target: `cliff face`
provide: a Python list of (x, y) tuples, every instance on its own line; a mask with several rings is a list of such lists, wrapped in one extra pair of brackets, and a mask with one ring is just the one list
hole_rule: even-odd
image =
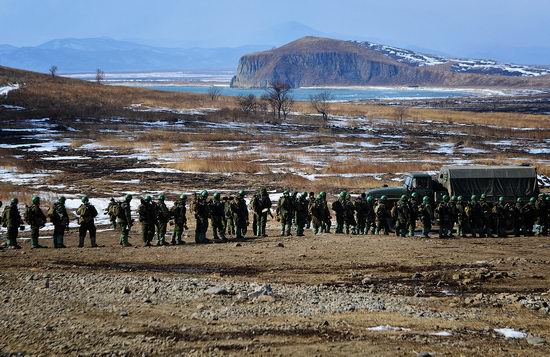
[(371, 48), (359, 43), (311, 37), (307, 37), (273, 50), (243, 56), (240, 60), (236, 75), (233, 79), (231, 85), (239, 88), (265, 87), (271, 82), (283, 82), (293, 87), (322, 86), (358, 86), (362, 85), (397, 86), (501, 86), (505, 87), (530, 86), (547, 86), (550, 82), (549, 76), (529, 78), (483, 75), (471, 73), (457, 73), (452, 70), (453, 62), (440, 60), (433, 65), (425, 66), (403, 62), (375, 48)]

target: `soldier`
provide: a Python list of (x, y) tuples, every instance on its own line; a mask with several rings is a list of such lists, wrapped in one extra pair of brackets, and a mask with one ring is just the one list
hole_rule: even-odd
[(470, 231), (469, 222), (469, 215), (468, 215), (470, 208), (467, 202), (465, 202), (463, 196), (459, 196), (457, 199), (456, 209), (458, 230), (457, 235), (462, 237), (466, 237), (466, 233)]
[(20, 215), (18, 208), (18, 198), (11, 198), (10, 205), (5, 207), (3, 212), (2, 219), (2, 226), (7, 228), (7, 247), (11, 249), (21, 249), (21, 246), (17, 242), (18, 230), (24, 231), (23, 221)]
[(304, 236), (304, 230), (307, 220), (308, 213), (309, 209), (308, 200), (308, 194), (309, 193), (305, 192), (300, 195), (296, 204), (295, 216), (296, 228), (296, 236)]
[(272, 216), (271, 212), (272, 202), (270, 198), (266, 189), (262, 188), (258, 202), (259, 217), (258, 226), (258, 236), (267, 237), (266, 230), (268, 215)]
[(223, 223), (223, 218), (225, 215), (224, 205), (221, 199), (220, 193), (216, 192), (213, 197), (213, 201), (210, 202), (210, 206), (209, 208), (212, 226), (213, 238), (215, 242), (226, 242), (228, 241), (224, 234)]
[(121, 203), (117, 209), (118, 211), (117, 217), (118, 219), (118, 223), (121, 229), (120, 244), (126, 247), (130, 247), (131, 245), (128, 240), (129, 238), (129, 234), (130, 230), (133, 225), (134, 221), (131, 217), (131, 203), (133, 196), (129, 194), (125, 196), (124, 202)]
[(458, 218), (457, 219), (458, 214), (456, 204), (457, 206), (457, 197), (453, 195), (450, 199), (449, 205), (451, 212), (452, 217), (448, 227), (449, 231), (449, 238), (453, 238), (454, 227), (457, 222)]
[(526, 236), (530, 237), (533, 236), (533, 229), (536, 218), (535, 215), (535, 208), (536, 198), (532, 197), (533, 198), (530, 198), (529, 202), (524, 205), (522, 209), (522, 213)]
[(89, 232), (91, 244), (92, 249), (93, 248), (97, 247), (96, 240), (96, 233), (95, 218), (97, 217), (98, 213), (96, 209), (93, 205), (89, 203), (89, 199), (86, 195), (81, 198), (82, 203), (75, 213), (79, 216), (78, 220), (80, 225), (79, 230), (79, 248), (83, 248), (85, 239), (87, 232)]
[(293, 217), (291, 215), (293, 210), (293, 206), (292, 197), (290, 196), (288, 191), (284, 191), (283, 196), (279, 199), (276, 211), (277, 216), (278, 220), (281, 224), (281, 236), (291, 236), (291, 231), (292, 221)]
[(357, 230), (357, 234), (365, 235), (367, 216), (367, 208), (366, 193), (361, 193), (361, 195), (355, 200), (354, 205), (356, 213)]
[(170, 221), (171, 215), (169, 210), (165, 203), (165, 195), (161, 193), (158, 197), (157, 202), (155, 206), (155, 218), (157, 234), (157, 246), (161, 246), (168, 245), (166, 241), (166, 235), (168, 222)]
[(297, 208), (298, 196), (298, 192), (296, 191), (294, 191), (291, 196), (291, 209), (290, 213), (291, 221), (291, 228), (292, 230), (292, 226), (296, 226), (295, 216), (295, 212)]
[(402, 195), (400, 199), (394, 206), (392, 209), (392, 218), (396, 221), (395, 230), (396, 236), (406, 237), (407, 233), (407, 228), (410, 217), (409, 207), (407, 197), (406, 195)]
[(356, 235), (356, 226), (357, 224), (355, 218), (355, 206), (351, 199), (351, 194), (347, 193), (343, 204), (344, 206), (344, 222), (346, 234), (350, 234)]
[(181, 194), (179, 200), (176, 201), (170, 212), (174, 220), (174, 229), (171, 244), (174, 245), (182, 245), (186, 243), (182, 240), (182, 236), (185, 230), (187, 230), (186, 207), (187, 196), (185, 194)]
[(479, 203), (483, 212), (482, 217), (482, 230), (481, 235), (484, 237), (492, 237), (495, 231), (493, 212), (493, 207), (491, 203), (487, 202), (485, 193), (480, 196), (480, 201)]
[(250, 202), (250, 207), (249, 207), (253, 214), (253, 221), (252, 225), (253, 235), (256, 237), (260, 236), (259, 235), (258, 231), (259, 231), (258, 227), (259, 217), (261, 214), (261, 209), (259, 203), (259, 195), (255, 193), (254, 193), (252, 198)]
[(452, 212), (450, 204), (450, 200), (449, 196), (445, 195), (442, 202), (440, 202), (436, 209), (436, 213), (438, 214), (440, 227), (439, 230), (439, 238), (450, 238), (450, 230), (453, 224), (452, 222), (453, 218)]
[(312, 217), (309, 211), (309, 208), (311, 205), (315, 200), (315, 193), (313, 192), (309, 192), (308, 199), (308, 212), (306, 224), (306, 229), (310, 229), (311, 227), (311, 223)]
[(430, 200), (428, 196), (424, 196), (423, 201), (419, 208), (419, 212), (420, 218), (422, 222), (423, 228), (423, 237), (425, 238), (429, 238), (429, 234), (431, 230), (432, 226), (433, 216), (433, 212), (430, 204)]
[(330, 222), (330, 213), (326, 201), (326, 196), (325, 192), (321, 192), (315, 200), (309, 203), (308, 209), (311, 217), (311, 225), (313, 233), (317, 235), (317, 234), (325, 232), (330, 233), (330, 224), (327, 231), (326, 226), (326, 221)]
[(380, 199), (378, 203), (375, 208), (375, 215), (376, 229), (375, 234), (378, 235), (383, 231), (385, 235), (389, 235), (390, 230), (389, 223), (390, 213), (387, 206), (387, 198), (384, 194)]
[(544, 194), (538, 194), (538, 198), (535, 204), (535, 208), (537, 213), (537, 222), (539, 226), (539, 236), (548, 236), (548, 232), (549, 224), (548, 220), (549, 212), (549, 208), (547, 203), (547, 199)]
[(44, 227), (46, 222), (46, 217), (41, 208), (40, 207), (41, 198), (35, 195), (32, 199), (32, 204), (29, 208), (27, 205), (24, 217), (26, 221), (30, 226), (31, 230), (31, 246), (33, 249), (38, 248), (47, 248), (44, 246), (40, 245), (38, 241), (39, 237), (39, 229)]
[(153, 204), (152, 197), (148, 195), (140, 201), (140, 205), (138, 209), (139, 220), (141, 224), (142, 234), (142, 240), (145, 247), (150, 247), (155, 235), (155, 218), (156, 210)]
[(193, 206), (193, 210), (196, 221), (195, 240), (196, 244), (208, 244), (212, 242), (207, 239), (206, 235), (208, 228), (208, 219), (210, 214), (209, 210), (209, 206), (207, 201), (208, 197), (208, 191), (204, 190), (197, 196), (196, 202)]
[(504, 196), (499, 198), (499, 203), (493, 207), (492, 215), (495, 219), (495, 223), (494, 225), (495, 229), (495, 233), (496, 233), (498, 237), (506, 237), (506, 228), (507, 230), (506, 224), (508, 212)]
[(248, 218), (248, 211), (245, 199), (245, 192), (241, 190), (238, 195), (231, 204), (231, 210), (235, 224), (236, 234), (236, 239), (241, 239), (245, 238), (247, 227), (249, 223)]
[(521, 233), (526, 234), (523, 230), (523, 224), (524, 226), (523, 217), (523, 202), (521, 198), (517, 198), (515, 205), (509, 208), (511, 216), (512, 216), (513, 228), (514, 233), (515, 237), (520, 237)]
[(409, 210), (409, 215), (410, 213), (408, 224), (407, 222), (407, 227), (408, 233), (410, 237), (414, 237), (416, 228), (416, 222), (418, 218), (419, 204), (418, 199), (418, 195), (415, 191), (411, 195), (411, 197), (408, 202)]
[(336, 228), (335, 233), (338, 234), (343, 234), (344, 230), (344, 213), (345, 215), (344, 205), (347, 193), (345, 191), (340, 193), (338, 200), (334, 201), (331, 206), (332, 210), (335, 212), (336, 218)]
[(234, 199), (231, 195), (230, 197), (224, 197), (224, 206), (226, 222), (225, 229), (225, 234), (229, 235), (233, 237), (235, 236), (235, 226), (233, 216), (231, 209), (231, 203), (232, 203)]
[(376, 217), (374, 207), (374, 199), (372, 196), (368, 195), (366, 199), (366, 225), (364, 234), (369, 234), (369, 232), (374, 235), (376, 228)]
[(60, 196), (48, 212), (49, 217), (54, 226), (54, 230), (53, 237), (54, 248), (67, 248), (64, 244), (64, 237), (65, 231), (67, 231), (69, 227), (69, 219), (67, 211), (65, 205), (66, 200), (64, 196)]
[(117, 225), (117, 221), (116, 208), (117, 203), (114, 198), (111, 198), (105, 213), (109, 215), (111, 226), (114, 229), (116, 229)]

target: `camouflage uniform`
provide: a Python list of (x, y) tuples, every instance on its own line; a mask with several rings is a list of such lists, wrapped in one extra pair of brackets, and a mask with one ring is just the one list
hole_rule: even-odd
[(117, 217), (115, 213), (114, 212), (114, 206), (118, 204), (117, 203), (114, 198), (111, 198), (111, 199), (106, 210), (106, 212), (109, 216), (112, 228), (115, 229), (117, 228)]
[(522, 211), (522, 213), (525, 230), (526, 236), (530, 237), (533, 236), (533, 229), (536, 218), (535, 215), (536, 215), (535, 210), (534, 202), (528, 202), (523, 206)]
[(362, 193), (360, 197), (356, 199), (354, 204), (356, 213), (357, 229), (357, 234), (366, 234), (367, 228), (366, 229), (367, 215), (368, 207), (366, 199), (366, 194)]
[(212, 226), (213, 238), (216, 241), (228, 241), (224, 233), (223, 220), (224, 214), (225, 216), (224, 203), (220, 199), (219, 194), (214, 194), (214, 200), (210, 202), (209, 213), (210, 211), (211, 222)]
[(231, 202), (235, 199), (232, 197), (224, 197), (224, 207), (226, 223), (225, 226), (225, 231), (224, 233), (229, 235), (231, 236), (235, 236), (235, 226), (232, 212), (231, 211)]
[(293, 205), (293, 200), (291, 196), (289, 196), (288, 192), (285, 192), (281, 198), (279, 199), (276, 211), (277, 216), (279, 221), (281, 225), (281, 236), (291, 236), (292, 219), (293, 221), (292, 213), (294, 209)]
[(470, 203), (470, 224), (472, 235), (472, 237), (476, 237), (476, 234), (483, 238), (485, 230), (485, 224), (486, 220), (484, 210), (480, 203), (474, 198)]
[(433, 212), (431, 206), (429, 202), (429, 199), (424, 199), (422, 204), (420, 205), (419, 210), (419, 214), (423, 227), (423, 237), (428, 238), (432, 227), (433, 216)]
[(83, 202), (83, 204), (77, 209), (76, 213), (79, 217), (79, 246), (80, 248), (84, 247), (84, 243), (86, 235), (89, 232), (91, 244), (91, 247), (97, 247), (96, 240), (96, 233), (95, 218), (98, 214), (96, 208), (87, 201)]
[(523, 224), (524, 226), (523, 217), (523, 205), (520, 198), (519, 198), (515, 204), (515, 205), (509, 207), (510, 214), (512, 218), (513, 229), (515, 237), (520, 237), (521, 233), (526, 234), (523, 230)]
[(254, 194), (250, 202), (250, 206), (249, 207), (252, 212), (253, 218), (252, 228), (253, 234), (256, 237), (260, 236), (259, 235), (259, 229), (258, 229), (261, 211), (259, 201), (259, 196), (258, 194)]
[(266, 230), (268, 215), (271, 215), (272, 202), (266, 190), (263, 189), (258, 200), (259, 205), (257, 209), (259, 210), (258, 232), (258, 236), (267, 237)]
[(410, 216), (407, 225), (407, 229), (409, 236), (414, 237), (416, 228), (416, 222), (418, 219), (419, 204), (417, 200), (416, 195), (414, 192), (413, 195), (408, 201), (409, 211)]
[(296, 232), (297, 236), (304, 236), (304, 229), (307, 221), (308, 211), (309, 211), (308, 206), (307, 193), (303, 193), (297, 200), (296, 205), (295, 216), (296, 228)]
[(355, 218), (355, 206), (353, 202), (351, 201), (351, 197), (348, 193), (343, 203), (344, 211), (344, 220), (345, 230), (346, 234), (356, 234), (356, 226), (357, 224)]
[(544, 194), (540, 194), (535, 204), (535, 208), (537, 213), (537, 222), (540, 227), (539, 230), (539, 235), (544, 236), (548, 236), (549, 227), (549, 223), (548, 219), (549, 215), (549, 209), (548, 204), (546, 198)]
[(9, 206), (5, 206), (2, 217), (2, 226), (7, 228), (7, 247), (17, 249), (22, 248), (17, 244), (18, 230), (22, 230), (23, 225), (23, 221), (21, 217), (17, 206), (18, 202), (16, 199), (13, 199)]
[(208, 220), (210, 212), (209, 211), (209, 206), (207, 200), (207, 196), (200, 195), (193, 206), (193, 210), (196, 221), (195, 238), (195, 242), (198, 244), (206, 244), (211, 242), (205, 237), (209, 226)]
[(31, 230), (31, 244), (32, 248), (44, 248), (44, 246), (41, 246), (38, 241), (39, 237), (39, 229), (45, 226), (46, 221), (46, 217), (39, 205), (39, 199), (37, 203), (33, 203), (30, 207), (26, 208), (26, 214), (25, 214), (27, 222), (30, 226)]
[[(324, 197), (320, 194), (318, 198), (313, 201), (309, 203), (309, 208), (308, 208), (311, 218), (311, 225), (314, 234), (324, 233), (322, 232), (330, 233), (330, 212), (326, 201)], [(326, 224), (327, 220), (329, 223), (328, 230)]]
[(315, 196), (314, 192), (309, 192), (308, 199), (308, 212), (306, 224), (306, 229), (310, 229), (311, 227), (312, 216), (311, 215), (309, 211), (309, 208), (311, 205), (315, 200)]
[(495, 222), (493, 214), (493, 205), (485, 200), (487, 199), (482, 196), (480, 200), (480, 205), (483, 213), (482, 216), (482, 223), (481, 236), (486, 237), (493, 236), (495, 230)]
[(171, 209), (171, 215), (174, 220), (174, 229), (171, 243), (174, 245), (181, 245), (185, 243), (182, 239), (183, 232), (187, 229), (186, 208), (186, 196), (182, 195), (179, 200), (176, 201), (174, 205)]
[(375, 233), (376, 227), (376, 218), (373, 201), (372, 195), (367, 197), (366, 206), (366, 225), (364, 234), (369, 234), (369, 230), (373, 235)]
[(409, 206), (406, 197), (403, 196), (394, 206), (392, 209), (392, 218), (396, 221), (395, 230), (396, 236), (407, 237), (407, 229), (408, 223), (410, 219), (410, 215)]
[(376, 229), (375, 234), (379, 235), (383, 231), (385, 235), (389, 235), (390, 230), (389, 221), (390, 217), (390, 213), (386, 204), (386, 200), (381, 198), (375, 208), (375, 217)]
[(335, 232), (336, 234), (340, 234), (344, 233), (345, 214), (344, 203), (344, 199), (345, 199), (342, 194), (341, 194), (339, 199), (333, 202), (331, 206), (332, 210), (335, 212), (336, 220), (336, 227)]
[(151, 246), (151, 242), (153, 241), (155, 234), (155, 207), (151, 201), (151, 197), (147, 197), (146, 199), (142, 199), (139, 207), (138, 208), (139, 220), (141, 224), (142, 234), (142, 239), (144, 246)]
[(492, 215), (495, 219), (495, 223), (494, 225), (495, 229), (495, 233), (500, 237), (505, 237), (507, 228), (506, 223), (507, 222), (508, 210), (503, 199), (493, 207)]
[(53, 237), (54, 248), (67, 248), (64, 244), (64, 236), (65, 232), (68, 228), (69, 224), (69, 219), (67, 211), (64, 203), (64, 199), (59, 199), (52, 207), (49, 212), (49, 217), (54, 226), (54, 230)]
[(231, 203), (231, 211), (233, 215), (233, 219), (235, 223), (236, 237), (238, 239), (243, 239), (246, 234), (248, 223), (248, 210), (244, 196), (244, 192), (241, 192)]
[(125, 201), (120, 204), (120, 211), (118, 215), (118, 223), (120, 227), (121, 231), (120, 241), (120, 245), (127, 246), (132, 246), (129, 242), (129, 234), (130, 230), (133, 225), (133, 220), (131, 217), (131, 207), (130, 203), (132, 198), (131, 195), (127, 195)]
[(165, 199), (163, 195), (161, 195), (158, 201), (155, 206), (155, 215), (157, 234), (157, 246), (167, 245), (166, 239), (167, 227), (168, 223), (171, 219), (171, 215), (169, 210), (165, 203)]
[(468, 203), (462, 200), (459, 200), (456, 205), (457, 220), (458, 230), (457, 234), (462, 237), (466, 237), (466, 234), (470, 231), (468, 213), (470, 209)]
[(440, 203), (436, 208), (436, 212), (439, 218), (439, 238), (447, 238), (451, 236), (450, 232), (451, 226), (452, 228), (453, 215), (451, 207), (448, 201), (448, 196), (447, 199)]

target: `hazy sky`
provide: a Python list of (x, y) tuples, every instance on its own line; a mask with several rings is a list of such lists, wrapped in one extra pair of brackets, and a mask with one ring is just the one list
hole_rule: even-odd
[(36, 45), (54, 38), (107, 36), (118, 39), (139, 39), (165, 45), (234, 46), (249, 44), (263, 44), (260, 34), (275, 30), (282, 24), (293, 21), (309, 26), (323, 33), (383, 41), (391, 44), (429, 49), (456, 55), (465, 55), (490, 49), (513, 52), (518, 50), (533, 51), (537, 48), (550, 47), (550, 0), (385, 0), (210, 0), (0, 0), (0, 42), (19, 46)]

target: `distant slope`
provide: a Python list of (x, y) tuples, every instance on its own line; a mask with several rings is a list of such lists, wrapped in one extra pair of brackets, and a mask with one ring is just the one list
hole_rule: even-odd
[(394, 86), (494, 87), (550, 87), (550, 70), (542, 68), (514, 65), (500, 64), (493, 61), (479, 60), (461, 60), (423, 54), (408, 50), (365, 42), (344, 41), (315, 37), (305, 37), (281, 47), (267, 51), (254, 53), (241, 57), (236, 75), (232, 81), (233, 87), (264, 87), (273, 81), (285, 82), (293, 87), (316, 86), (386, 85)]
[(242, 55), (248, 53), (265, 49), (267, 47), (255, 46), (249, 46), (234, 48), (190, 48), (186, 49), (176, 48), (166, 48), (143, 45), (125, 41), (120, 41), (107, 38), (90, 38), (88, 39), (64, 39), (54, 40), (35, 47), (17, 47), (6, 45), (0, 45), (0, 65), (34, 71), (45, 72), (53, 65), (57, 65), (61, 73), (87, 72), (94, 71), (99, 68), (105, 71), (117, 72), (140, 71), (157, 71), (205, 69), (233, 69)]

